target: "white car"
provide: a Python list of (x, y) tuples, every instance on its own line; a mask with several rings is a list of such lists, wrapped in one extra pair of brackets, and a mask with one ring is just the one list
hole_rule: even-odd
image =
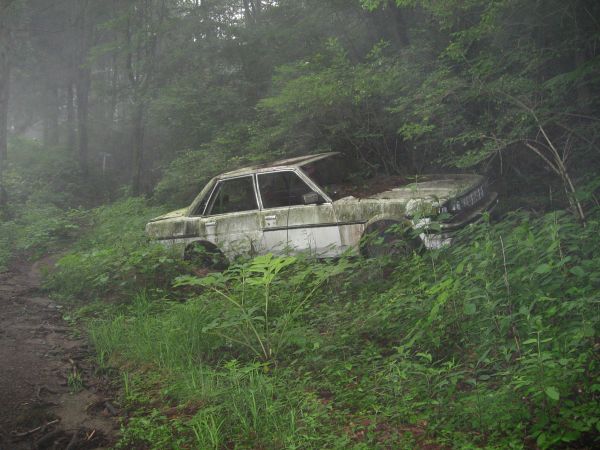
[[(201, 260), (208, 265), (216, 256), (230, 260), (241, 255), (309, 253), (317, 257), (336, 257), (346, 252), (355, 253), (362, 252), (370, 256), (412, 249), (416, 243), (414, 236), (427, 248), (438, 247), (450, 242), (450, 232), (476, 219), (495, 205), (497, 194), (488, 191), (485, 178), (479, 175), (463, 174), (418, 176), (409, 180), (398, 177), (376, 177), (368, 180), (353, 178), (347, 161), (337, 153), (331, 152), (288, 159), (241, 169), (219, 175), (210, 181), (190, 206), (153, 219), (146, 226), (147, 234), (153, 239), (178, 248), (187, 259), (207, 251), (211, 258)], [(407, 233), (416, 226), (418, 233)], [(369, 240), (364, 237), (374, 235), (378, 238)]]

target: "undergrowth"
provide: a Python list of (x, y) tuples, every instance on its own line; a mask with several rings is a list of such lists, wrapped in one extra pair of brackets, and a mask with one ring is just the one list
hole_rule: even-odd
[[(128, 304), (116, 307), (89, 321), (90, 334), (102, 367), (120, 367), (124, 375), (124, 402), (132, 415), (123, 424), (122, 448), (143, 443), (152, 448), (401, 448), (444, 447), (467, 448), (591, 448), (597, 446), (600, 427), (598, 339), (600, 245), (596, 237), (600, 229), (600, 211), (594, 211), (585, 230), (570, 217), (558, 212), (539, 217), (515, 212), (496, 224), (483, 223), (469, 227), (451, 248), (403, 259), (380, 260), (343, 259), (327, 262), (313, 262), (295, 258), (266, 256), (232, 266), (228, 271), (203, 278), (179, 276), (172, 290), (150, 290), (151, 277)], [(89, 256), (116, 270), (111, 276), (122, 277), (120, 265), (93, 253), (99, 250), (88, 240)], [(135, 270), (140, 273), (157, 263), (150, 257)], [(87, 280), (96, 272), (84, 264), (81, 270)], [(67, 259), (60, 270), (82, 264)], [(81, 295), (82, 286), (63, 293)]]
[(38, 142), (22, 138), (13, 138), (9, 143), (9, 163), (3, 174), (4, 180), (3, 186), (7, 193), (8, 204), (0, 209), (0, 270), (7, 269), (12, 258), (24, 256), (35, 259), (59, 250), (78, 236), (81, 228), (85, 223), (84, 199), (81, 193), (82, 178), (70, 154), (63, 148), (43, 148)]
[(160, 215), (163, 211), (159, 208), (148, 206), (143, 198), (124, 198), (111, 204), (98, 207), (87, 212), (88, 227), (72, 248), (57, 261), (56, 268), (46, 281), (45, 286), (55, 297), (64, 299), (93, 300), (101, 298), (105, 300), (117, 300), (126, 298), (141, 289), (161, 289), (169, 286), (171, 281), (176, 274), (181, 272), (183, 261), (158, 244), (150, 243), (144, 232), (144, 226), (150, 218)]

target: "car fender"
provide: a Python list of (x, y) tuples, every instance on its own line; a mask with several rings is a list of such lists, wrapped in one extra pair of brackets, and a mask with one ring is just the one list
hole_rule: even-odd
[[(364, 241), (368, 236), (368, 235), (377, 229), (376, 225), (383, 222), (388, 222), (388, 225), (397, 224), (401, 225), (405, 229), (414, 229), (414, 224), (411, 220), (404, 216), (400, 217), (388, 214), (380, 214), (373, 217), (367, 222), (365, 224), (362, 236), (361, 237), (360, 242), (366, 242)], [(361, 246), (364, 244), (360, 244)]]

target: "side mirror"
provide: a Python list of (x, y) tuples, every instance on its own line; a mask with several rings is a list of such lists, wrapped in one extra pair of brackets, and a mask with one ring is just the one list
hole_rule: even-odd
[(318, 193), (313, 191), (307, 193), (302, 196), (304, 205), (308, 205), (317, 204), (320, 202), (320, 197)]

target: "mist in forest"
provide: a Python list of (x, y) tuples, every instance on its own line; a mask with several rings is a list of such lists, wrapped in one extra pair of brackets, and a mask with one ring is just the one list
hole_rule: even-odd
[(471, 4), (418, 2), (414, 7), (400, 1), (280, 1), (250, 0), (176, 1), (3, 0), (1, 8), (0, 63), (0, 147), (4, 170), (17, 156), (20, 138), (39, 142), (41, 152), (71, 167), (85, 183), (85, 197), (111, 198), (117, 186), (128, 186), (133, 195), (154, 193), (163, 202), (187, 200), (209, 175), (244, 161), (333, 150), (363, 161), (369, 171), (404, 174), (460, 167), (487, 172), (496, 178), (564, 184), (572, 190), (564, 175), (580, 179), (596, 160), (598, 57), (598, 5), (595, 1), (543, 2), (519, 1), (507, 6), (484, 1)]

